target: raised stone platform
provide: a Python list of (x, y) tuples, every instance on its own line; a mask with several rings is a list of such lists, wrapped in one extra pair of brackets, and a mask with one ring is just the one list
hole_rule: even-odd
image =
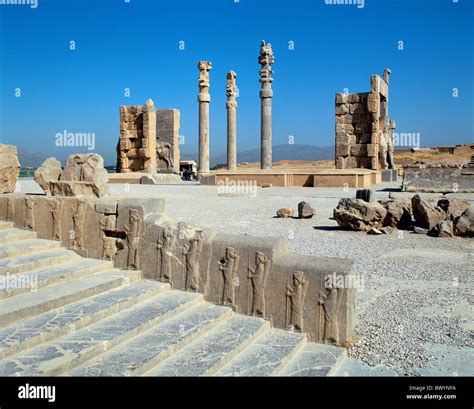
[(426, 165), (422, 164), (418, 165), (404, 166), (404, 171), (403, 190), (410, 192), (450, 193), (474, 193), (474, 164), (454, 165)]
[(235, 171), (219, 170), (201, 178), (201, 184), (208, 185), (213, 185), (235, 183), (240, 182), (257, 184), (257, 186), (268, 185), (283, 187), (339, 187), (366, 188), (381, 182), (381, 172), (368, 169), (305, 169), (285, 170), (267, 169), (269, 170), (251, 169), (239, 169)]
[(171, 184), (182, 183), (182, 179), (179, 175), (172, 173), (154, 173), (130, 172), (128, 173), (117, 173), (109, 174), (109, 183), (118, 184), (126, 183), (131, 184)]

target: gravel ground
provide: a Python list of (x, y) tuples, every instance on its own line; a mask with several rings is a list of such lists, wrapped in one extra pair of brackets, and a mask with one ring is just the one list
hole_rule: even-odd
[[(111, 185), (111, 194), (122, 196), (151, 196), (165, 198), (167, 213), (176, 220), (200, 225), (231, 234), (246, 234), (254, 236), (285, 236), (288, 240), (289, 248), (301, 254), (334, 257), (348, 257), (354, 260), (354, 271), (364, 276), (364, 288), (358, 292), (358, 322), (353, 346), (348, 354), (371, 366), (382, 365), (392, 368), (400, 375), (474, 375), (474, 286), (473, 281), (474, 239), (456, 239), (436, 238), (404, 232), (380, 236), (371, 236), (364, 233), (341, 231), (330, 217), (340, 198), (355, 197), (355, 189), (321, 188), (258, 188), (224, 192), (215, 187), (185, 183), (181, 185)], [(276, 210), (285, 207), (297, 208), (297, 203), (303, 200), (308, 201), (316, 208), (316, 217), (312, 219), (278, 219), (274, 217)], [(382, 184), (377, 187), (377, 198), (387, 198), (390, 192), (394, 197), (414, 195), (395, 191), (397, 184)], [(21, 189), (26, 192), (38, 192), (39, 187), (32, 181), (23, 180)], [(457, 194), (452, 196), (468, 199), (474, 204), (474, 194)], [(436, 198), (442, 195), (422, 194), (426, 198)], [(466, 360), (459, 359), (460, 352)]]

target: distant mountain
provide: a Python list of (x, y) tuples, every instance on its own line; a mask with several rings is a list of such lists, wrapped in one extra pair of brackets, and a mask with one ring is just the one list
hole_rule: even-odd
[[(308, 161), (329, 160), (334, 159), (334, 147), (320, 147), (312, 145), (288, 144), (273, 146), (273, 161), (276, 162), (282, 160), (299, 160)], [(49, 155), (39, 152), (33, 152), (23, 149), (18, 149), (19, 159), (22, 167), (39, 167)], [(238, 152), (237, 157), (238, 163), (247, 162), (251, 163), (260, 161), (260, 149)], [(227, 160), (226, 152), (218, 155), (211, 155), (211, 167), (220, 164), (225, 164)], [(192, 152), (181, 152), (181, 160), (197, 160), (199, 154)], [(64, 162), (68, 154), (63, 157), (56, 157), (62, 162)], [(111, 166), (115, 166), (115, 164), (108, 164)]]
[[(288, 144), (283, 145), (277, 145), (272, 147), (273, 162), (277, 162), (283, 160), (299, 160), (308, 161), (329, 160), (334, 159), (334, 146), (326, 147), (320, 147), (312, 145)], [(256, 162), (260, 162), (260, 149), (255, 149), (246, 151), (238, 152), (237, 157), (237, 163), (247, 162), (251, 163)], [(223, 164), (227, 162), (227, 157), (225, 153), (212, 158), (211, 156), (211, 166), (215, 166), (217, 164)]]

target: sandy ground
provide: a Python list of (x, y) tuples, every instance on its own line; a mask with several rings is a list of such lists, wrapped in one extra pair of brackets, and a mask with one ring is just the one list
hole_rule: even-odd
[[(349, 355), (371, 366), (377, 365), (389, 368), (400, 375), (474, 375), (474, 240), (461, 238), (447, 239), (416, 235), (409, 232), (401, 232), (392, 235), (372, 236), (362, 233), (339, 230), (335, 221), (330, 218), (340, 198), (355, 196), (355, 189), (325, 188), (258, 188), (223, 191), (211, 186), (201, 186), (191, 182), (180, 185), (111, 185), (112, 195), (137, 197), (150, 196), (166, 199), (166, 211), (174, 220), (200, 225), (231, 234), (248, 234), (254, 236), (282, 236), (288, 238), (289, 248), (302, 254), (350, 258), (354, 260), (354, 272), (363, 276), (364, 287), (358, 293), (357, 324), (355, 337)], [(297, 208), (297, 203), (303, 200), (308, 201), (316, 208), (316, 217), (308, 220), (274, 218), (276, 209), (286, 207)], [(402, 192), (393, 192), (400, 184), (381, 184), (376, 187), (378, 198), (386, 198), (391, 191), (393, 196), (413, 196)], [(22, 192), (38, 193), (41, 189), (31, 180), (21, 180)], [(457, 194), (452, 196), (468, 199), (474, 205), (474, 194)], [(427, 198), (436, 198), (442, 195), (422, 194)]]

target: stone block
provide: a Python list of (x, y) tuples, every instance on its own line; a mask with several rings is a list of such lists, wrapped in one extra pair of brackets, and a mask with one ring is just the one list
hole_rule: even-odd
[(20, 170), (20, 164), (18, 160), (17, 148), (13, 145), (0, 144), (0, 194), (14, 192), (16, 188), (16, 183), (19, 176)]
[(362, 156), (367, 156), (367, 145), (363, 144), (354, 144), (350, 146), (350, 155), (353, 156), (359, 157)]
[(46, 159), (39, 168), (37, 168), (34, 174), (34, 179), (40, 186), (47, 195), (51, 195), (49, 182), (54, 181), (58, 181), (61, 175), (62, 171), (61, 162), (53, 157), (49, 157), (51, 158)]
[(377, 156), (377, 152), (376, 145), (372, 144), (367, 144), (366, 146), (365, 144), (367, 151), (367, 156), (370, 157), (375, 157)]
[(356, 94), (349, 94), (347, 98), (347, 102), (351, 104), (358, 103), (359, 103), (360, 99), (360, 98), (359, 94), (355, 93)]
[(336, 105), (336, 113), (337, 115), (348, 114), (350, 111), (350, 106), (347, 104), (343, 104), (339, 105)]
[(336, 157), (343, 156), (349, 156), (350, 154), (350, 145), (348, 144), (342, 143), (338, 143), (340, 144), (336, 144)]
[(353, 169), (358, 168), (357, 158), (355, 157), (347, 157), (345, 161), (345, 168), (348, 169)]
[(343, 104), (347, 103), (348, 95), (349, 94), (340, 93), (338, 94), (336, 94), (336, 104)]

